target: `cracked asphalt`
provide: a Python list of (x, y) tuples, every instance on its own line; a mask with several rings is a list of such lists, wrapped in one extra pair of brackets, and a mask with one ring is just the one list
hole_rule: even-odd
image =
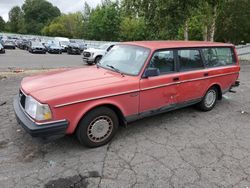
[(21, 80), (26, 73), (13, 74), (5, 76), (0, 75), (0, 184), (0, 188), (18, 187), (56, 187), (60, 188), (69, 187), (141, 187), (145, 188), (149, 187), (180, 188), (184, 187), (193, 188), (215, 188), (220, 187), (245, 188), (250, 187), (250, 63), (243, 63), (240, 77), (241, 85), (237, 90), (237, 94), (227, 93), (211, 112), (201, 112), (192, 107), (190, 107), (148, 118), (132, 123), (126, 128), (120, 128), (115, 138), (107, 145), (99, 148), (91, 149), (86, 148), (78, 143), (74, 135), (65, 137), (59, 140), (51, 142), (45, 142), (30, 137), (16, 122), (12, 105), (12, 99), (17, 92)]

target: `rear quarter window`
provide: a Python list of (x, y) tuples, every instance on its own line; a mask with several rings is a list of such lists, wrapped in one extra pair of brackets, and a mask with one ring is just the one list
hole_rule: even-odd
[(221, 47), (223, 48), (206, 48), (202, 49), (203, 55), (204, 55), (205, 63), (206, 67), (216, 67), (223, 66), (232, 65), (236, 64), (236, 61), (233, 49), (231, 48), (225, 48)]
[(204, 68), (203, 61), (202, 63), (202, 58), (199, 50), (197, 49), (185, 49), (181, 50), (178, 50), (178, 55), (179, 67), (180, 71), (187, 71), (191, 70), (200, 69)]

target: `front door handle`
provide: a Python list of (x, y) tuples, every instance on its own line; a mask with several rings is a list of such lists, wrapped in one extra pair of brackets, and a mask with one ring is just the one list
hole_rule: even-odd
[(209, 76), (209, 73), (204, 73), (204, 76)]
[(179, 81), (179, 77), (175, 77), (174, 79), (173, 77), (173, 81)]

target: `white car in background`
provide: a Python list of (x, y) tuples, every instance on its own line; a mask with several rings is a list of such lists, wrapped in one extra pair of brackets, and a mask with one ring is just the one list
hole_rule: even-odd
[(5, 53), (5, 50), (0, 41), (0, 53)]
[(83, 61), (90, 65), (99, 63), (103, 56), (109, 51), (110, 51), (115, 44), (116, 43), (107, 43), (102, 45), (97, 48), (91, 48), (84, 50), (83, 55)]
[(55, 37), (54, 40), (56, 42), (62, 47), (62, 51), (65, 52), (67, 52), (68, 48), (68, 46), (70, 43), (70, 42), (69, 38), (61, 37)]

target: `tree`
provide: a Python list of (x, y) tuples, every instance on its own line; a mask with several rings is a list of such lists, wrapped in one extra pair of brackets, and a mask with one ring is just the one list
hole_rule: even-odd
[(144, 19), (142, 18), (138, 18), (124, 17), (121, 22), (120, 27), (120, 40), (125, 41), (132, 41), (141, 40), (145, 40), (146, 36), (145, 33), (146, 29), (146, 25)]
[(14, 6), (9, 12), (9, 26), (10, 32), (17, 33), (19, 32), (20, 27), (20, 23), (23, 17), (23, 13), (20, 7), (18, 6)]
[(6, 24), (3, 18), (0, 16), (0, 32), (3, 31), (5, 31), (5, 24)]
[(49, 2), (45, 0), (25, 0), (25, 2), (22, 7), (24, 14), (24, 19), (26, 27), (27, 32), (29, 33), (36, 34), (40, 34), (43, 27), (50, 22), (55, 18), (61, 15), (60, 10)]
[(83, 36), (83, 15), (79, 12), (75, 13), (67, 14), (61, 15), (61, 16), (54, 19), (50, 24), (46, 26), (42, 29), (42, 33), (43, 35), (54, 36), (62, 36), (70, 38), (82, 38)]
[(87, 25), (88, 29), (88, 33), (86, 33), (86, 37), (89, 39), (96, 40), (105, 40), (110, 41), (117, 40), (119, 37), (120, 24), (121, 20), (120, 12), (118, 4), (118, 2), (113, 2), (109, 0), (107, 0), (102, 3), (102, 5), (97, 6), (96, 9), (92, 10), (89, 17), (89, 21)]
[(226, 42), (230, 42), (236, 44), (238, 44), (242, 42), (250, 42), (250, 24), (249, 20), (250, 16), (250, 4), (249, 0), (238, 0), (236, 1), (229, 1), (225, 3), (223, 10), (219, 12), (216, 24), (215, 39), (218, 41)]

